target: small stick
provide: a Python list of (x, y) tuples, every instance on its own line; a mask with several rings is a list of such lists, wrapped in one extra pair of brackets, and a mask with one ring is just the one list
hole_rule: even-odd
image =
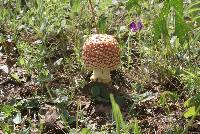
[(91, 11), (92, 19), (94, 22), (96, 30), (96, 33), (99, 33), (99, 31), (97, 27), (96, 20), (96, 19), (95, 15), (96, 17), (93, 5), (91, 0), (87, 0), (89, 1), (89, 5), (91, 10), (89, 11)]

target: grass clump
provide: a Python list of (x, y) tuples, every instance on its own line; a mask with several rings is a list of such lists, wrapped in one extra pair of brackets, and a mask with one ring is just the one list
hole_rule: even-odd
[[(0, 2), (0, 115), (0, 132), (8, 133), (81, 133), (85, 134), (96, 133), (132, 133), (136, 134), (141, 133), (185, 133), (200, 132), (199, 127), (200, 73), (200, 58), (199, 40), (200, 34), (199, 1), (167, 0), (162, 1), (142, 0), (118, 0), (114, 1), (110, 0), (37, 0), (33, 1), (29, 0), (4, 0)], [(108, 34), (115, 36), (120, 45), (121, 53), (121, 65), (119, 69), (112, 72), (112, 85), (107, 85), (100, 83), (89, 83), (89, 78), (92, 73), (85, 68), (82, 61), (82, 47), (83, 43), (90, 35), (95, 33)]]

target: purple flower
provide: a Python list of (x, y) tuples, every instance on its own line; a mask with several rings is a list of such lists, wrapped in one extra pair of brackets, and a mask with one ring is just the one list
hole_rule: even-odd
[(135, 32), (142, 29), (143, 27), (143, 25), (141, 21), (139, 21), (138, 23), (137, 21), (137, 25), (135, 22), (131, 22), (130, 25), (129, 25), (132, 32)]
[(134, 32), (138, 31), (137, 30), (137, 26), (135, 22), (131, 22), (130, 27), (130, 29)]
[(141, 21), (140, 20), (137, 24), (138, 29), (141, 30), (143, 27), (143, 25)]

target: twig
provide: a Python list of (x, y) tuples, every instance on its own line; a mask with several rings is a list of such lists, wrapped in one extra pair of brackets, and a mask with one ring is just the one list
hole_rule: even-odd
[(99, 31), (97, 27), (96, 19), (95, 15), (96, 17), (93, 5), (91, 0), (88, 0), (89, 2), (90, 9), (92, 17), (92, 21), (93, 21), (95, 26), (94, 27), (96, 28), (96, 32), (99, 33)]

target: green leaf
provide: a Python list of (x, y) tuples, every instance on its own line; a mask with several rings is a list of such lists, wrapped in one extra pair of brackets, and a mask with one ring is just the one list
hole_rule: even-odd
[(190, 98), (184, 102), (184, 107), (189, 107), (191, 98)]
[(193, 3), (190, 5), (190, 8), (195, 7), (199, 7), (200, 3), (200, 1), (197, 1)]
[(138, 0), (128, 0), (126, 3), (126, 8), (129, 12), (133, 7), (140, 7), (139, 2), (138, 4)]
[(99, 31), (101, 33), (106, 33), (106, 28), (107, 30), (106, 24), (106, 20), (107, 18), (103, 15), (102, 14), (99, 18), (97, 25), (98, 25)]
[(7, 105), (0, 105), (0, 111), (6, 116), (4, 117), (8, 117), (12, 115), (12, 113), (16, 111), (17, 110), (13, 107), (15, 106)]
[(175, 11), (175, 33), (173, 34), (177, 35), (177, 36), (179, 39), (181, 44), (183, 44), (187, 39), (187, 41), (190, 40), (186, 37), (188, 37), (187, 34), (190, 29), (189, 25), (185, 23), (184, 19), (183, 8), (183, 0), (171, 0), (170, 3), (173, 7)]
[(81, 6), (81, 0), (70, 0), (70, 5), (72, 9), (72, 12), (77, 12), (77, 14), (80, 10)]
[(95, 84), (90, 88), (90, 92), (92, 96), (93, 99), (101, 102), (109, 102), (110, 100), (110, 95), (108, 90), (106, 86), (102, 84), (97, 84), (99, 83)]
[(25, 63), (24, 57), (23, 59), (22, 57), (18, 59), (18, 64), (20, 65), (24, 65)]
[(198, 107), (200, 103), (200, 94), (198, 94), (190, 98), (184, 102), (184, 107), (189, 107), (194, 106)]
[(184, 117), (187, 118), (195, 115), (196, 111), (195, 110), (195, 106), (193, 106), (189, 108), (188, 107), (188, 111), (184, 113)]
[(199, 26), (200, 24), (200, 15), (199, 17), (200, 9), (200, 1), (194, 1), (189, 7), (188, 13), (189, 13), (192, 18), (193, 23), (194, 22), (197, 22)]
[(166, 91), (166, 95), (168, 96), (171, 101), (176, 102), (178, 99), (178, 95), (176, 93), (168, 91)]
[(158, 39), (162, 38), (161, 37), (162, 34), (165, 38), (165, 36), (169, 36), (168, 32), (167, 23), (167, 18), (169, 13), (170, 7), (169, 0), (166, 0), (164, 4), (164, 6), (161, 11), (161, 13), (160, 13), (158, 18), (155, 19), (153, 27), (154, 28), (153, 32), (154, 34), (154, 38), (155, 42), (158, 42)]
[(5, 36), (4, 38), (1, 34), (0, 37), (0, 43), (2, 43), (6, 41)]
[(114, 118), (116, 122), (116, 133), (119, 134), (120, 134), (120, 127), (123, 127), (124, 131), (126, 128), (124, 130), (125, 123), (124, 125), (123, 117), (118, 104), (116, 102), (113, 95), (111, 93), (110, 95), (110, 100), (112, 105), (112, 109), (114, 116)]
[(13, 73), (12, 75), (11, 73), (11, 77), (15, 79), (17, 82), (21, 82), (21, 80), (18, 75), (17, 73)]
[(134, 129), (133, 127), (134, 134), (140, 134), (138, 123), (137, 118), (135, 118), (134, 123)]
[(160, 98), (159, 101), (160, 105), (163, 106), (166, 104), (167, 104), (167, 100), (172, 100), (170, 101), (176, 102), (178, 98), (178, 95), (176, 93), (168, 91), (166, 91), (162, 93)]
[(94, 85), (91, 89), (91, 91), (92, 97), (96, 97), (100, 95), (100, 93), (101, 87), (97, 85)]
[(0, 124), (0, 128), (2, 129), (4, 134), (11, 134), (11, 130), (12, 131), (9, 124), (5, 123), (4, 124)]
[(91, 134), (91, 130), (87, 128), (84, 128), (81, 130), (82, 134)]
[(125, 100), (122, 96), (116, 95), (115, 100), (121, 107), (125, 102)]
[(105, 13), (108, 8), (112, 3), (112, 0), (100, 0), (98, 4), (99, 9), (101, 13)]
[(166, 102), (167, 102), (166, 97), (164, 94), (162, 94), (159, 100), (159, 102), (161, 106), (165, 106)]

